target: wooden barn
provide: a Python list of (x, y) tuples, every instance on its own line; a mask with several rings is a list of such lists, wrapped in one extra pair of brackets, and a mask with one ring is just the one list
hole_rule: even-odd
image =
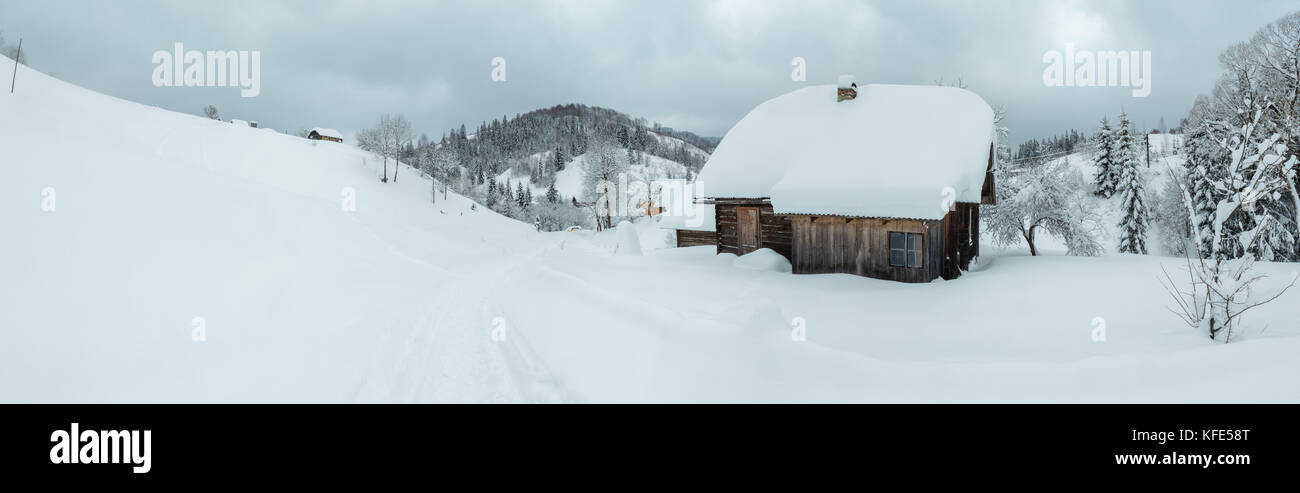
[(322, 128), (313, 128), (308, 134), (307, 138), (313, 140), (323, 140), (343, 143), (343, 137), (341, 133), (334, 129)]
[(660, 223), (661, 228), (673, 231), (677, 247), (704, 246), (713, 246), (717, 244), (717, 235), (715, 229), (714, 206), (709, 203), (692, 202), (685, 210), (666, 210), (667, 213), (662, 215)]
[(910, 283), (957, 278), (979, 253), (979, 205), (995, 203), (993, 110), (977, 95), (961, 88), (870, 84), (859, 88), (851, 76), (841, 78), (838, 85), (805, 87), (761, 104), (727, 133), (697, 178), (715, 208), (716, 252), (742, 255), (766, 247), (790, 259), (795, 274), (846, 273)]

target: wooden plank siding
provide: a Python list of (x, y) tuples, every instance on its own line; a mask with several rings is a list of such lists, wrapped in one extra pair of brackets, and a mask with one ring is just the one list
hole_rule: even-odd
[(771, 204), (761, 199), (716, 199), (714, 203), (715, 207), (715, 221), (717, 253), (741, 254), (739, 236), (737, 207), (757, 207), (759, 216), (758, 241), (758, 248), (770, 248), (788, 259), (792, 258), (792, 231), (789, 217), (774, 215)]
[[(867, 218), (852, 218), (833, 216), (793, 215), (791, 219), (794, 233), (794, 256), (791, 270), (796, 274), (842, 273), (907, 282), (927, 282), (939, 276), (942, 268), (942, 248), (941, 221)], [(889, 266), (889, 232), (913, 233), (922, 234), (925, 253), (922, 268)]]
[(683, 229), (676, 229), (676, 247), (703, 246), (713, 246), (717, 244), (717, 234), (713, 231), (706, 231)]
[(943, 220), (942, 234), (944, 238), (944, 264), (941, 274), (944, 279), (954, 279), (960, 276), (961, 271), (969, 269), (970, 261), (978, 255), (979, 221), (979, 205), (970, 203), (956, 203), (954, 209)]
[[(775, 215), (770, 204), (760, 199), (717, 199), (715, 203), (716, 231), (714, 238), (717, 253), (748, 254), (741, 246), (738, 210), (757, 209), (759, 217), (758, 247), (773, 249), (790, 260), (794, 274), (846, 273), (875, 278), (914, 283), (928, 282), (938, 278), (956, 279), (979, 252), (979, 204), (956, 203), (953, 211), (940, 220), (898, 219), (802, 215)], [(891, 232), (922, 234), (924, 256), (922, 268), (889, 266), (889, 236)], [(682, 236), (679, 230), (678, 245), (682, 246)]]
[(993, 145), (991, 143), (990, 147), (988, 159), (985, 179), (982, 185), (981, 194), (981, 204), (996, 205), (996, 187), (994, 175), (994, 158), (995, 154)]

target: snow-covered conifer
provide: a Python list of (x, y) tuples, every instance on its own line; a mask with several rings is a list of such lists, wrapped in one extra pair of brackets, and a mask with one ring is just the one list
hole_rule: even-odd
[(1096, 171), (1094, 177), (1095, 191), (1096, 195), (1107, 198), (1111, 197), (1115, 193), (1118, 181), (1115, 166), (1116, 162), (1114, 152), (1115, 133), (1109, 123), (1107, 118), (1103, 117), (1095, 137), (1096, 147), (1096, 154), (1094, 160)]
[(1133, 145), (1134, 140), (1131, 124), (1125, 113), (1121, 112), (1119, 127), (1116, 133), (1114, 158), (1119, 177), (1116, 191), (1121, 197), (1121, 206), (1123, 213), (1120, 223), (1120, 253), (1147, 254), (1146, 240), (1149, 218), (1149, 212), (1145, 190), (1145, 175), (1137, 159)]
[(549, 203), (557, 203), (559, 200), (559, 193), (555, 186), (553, 179), (548, 188), (546, 194), (546, 201)]

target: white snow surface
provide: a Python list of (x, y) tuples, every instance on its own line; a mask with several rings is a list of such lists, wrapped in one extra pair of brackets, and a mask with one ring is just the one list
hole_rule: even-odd
[[(541, 233), (454, 195), (431, 205), (428, 181), (406, 168), (397, 183), (379, 183), (380, 159), (347, 145), (328, 145), (114, 99), (46, 77), (21, 67), (16, 94), (0, 93), (0, 228), (0, 402), (1300, 402), (1300, 306), (1292, 293), (1251, 313), (1246, 330), (1226, 346), (1185, 327), (1162, 307), (1170, 303), (1156, 281), (1162, 265), (1175, 272), (1182, 260), (1155, 256), (1064, 257), (1048, 246), (1038, 258), (985, 245), (977, 269), (954, 281), (906, 285), (844, 274), (799, 275), (737, 267), (735, 255), (715, 255), (713, 247), (664, 248), (671, 237), (652, 217), (635, 221), (643, 256), (616, 256), (617, 232)], [(1283, 285), (1298, 270), (1296, 264), (1262, 263), (1264, 291)], [(1104, 317), (1109, 338), (1103, 343), (1091, 340), (1095, 317)], [(791, 320), (804, 318), (807, 341), (793, 341)], [(350, 193), (355, 197), (355, 212), (341, 208)], [(207, 329), (205, 342), (192, 339), (197, 326)]]
[(754, 270), (780, 272), (789, 273), (793, 270), (790, 261), (780, 254), (769, 248), (761, 248), (745, 255), (737, 257), (733, 263), (736, 267)]
[(618, 240), (618, 246), (616, 253), (622, 256), (642, 256), (641, 243), (636, 227), (630, 222), (625, 220), (620, 222), (616, 227), (616, 232)]
[(724, 198), (769, 196), (776, 212), (853, 216), (940, 219), (948, 211), (942, 206), (945, 188), (952, 187), (956, 201), (978, 203), (993, 139), (992, 110), (979, 96), (967, 90), (950, 87), (871, 84), (859, 88), (856, 100), (836, 102), (836, 85), (809, 86), (761, 103), (726, 134), (699, 176), (707, 196)]

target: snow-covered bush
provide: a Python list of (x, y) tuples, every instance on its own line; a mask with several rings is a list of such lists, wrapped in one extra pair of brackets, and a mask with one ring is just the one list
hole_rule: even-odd
[(542, 231), (562, 231), (571, 226), (579, 226), (583, 228), (593, 228), (592, 217), (588, 209), (573, 206), (571, 202), (565, 201), (549, 202), (551, 201), (543, 200), (533, 206), (536, 221), (540, 222)]
[(619, 192), (616, 188), (620, 174), (625, 173), (628, 165), (623, 154), (610, 142), (598, 139), (592, 142), (583, 164), (583, 200), (591, 203), (597, 230), (611, 227), (621, 208), (618, 203)]
[(1033, 163), (1015, 172), (997, 170), (998, 195), (997, 206), (990, 206), (989, 231), (994, 243), (1003, 246), (1017, 245), (1024, 240), (1033, 256), (1038, 254), (1035, 242), (1038, 232), (1044, 231), (1063, 240), (1067, 246), (1067, 255), (1096, 256), (1103, 254), (1103, 249), (1096, 239), (1098, 216), (1090, 210), (1085, 196), (1092, 188), (1080, 172), (1070, 167), (1065, 159), (1041, 163)]
[[(1183, 126), (1187, 134), (1184, 152), (1188, 163), (1188, 189), (1201, 256), (1235, 259), (1250, 254), (1261, 260), (1300, 261), (1300, 193), (1297, 189), (1294, 161), (1299, 150), (1296, 139), (1300, 134), (1300, 105), (1296, 104), (1296, 94), (1300, 94), (1300, 57), (1296, 56), (1296, 46), (1300, 46), (1300, 12), (1293, 12), (1259, 30), (1249, 41), (1233, 45), (1221, 53), (1219, 58), (1223, 71), (1210, 96), (1198, 98)], [(1243, 235), (1260, 236), (1249, 250), (1241, 250), (1243, 243), (1235, 239)]]
[(1166, 255), (1183, 256), (1190, 251), (1195, 252), (1196, 247), (1193, 243), (1192, 226), (1190, 222), (1190, 216), (1184, 200), (1183, 190), (1179, 183), (1184, 181), (1184, 177), (1176, 176), (1170, 180), (1166, 180), (1153, 201), (1151, 209), (1151, 220), (1162, 253)]
[[(1228, 158), (1221, 173), (1208, 173), (1203, 170), (1192, 170), (1191, 179), (1207, 180), (1218, 200), (1209, 207), (1197, 207), (1190, 198), (1185, 200), (1190, 214), (1205, 209), (1213, 210), (1213, 216), (1197, 221), (1197, 237), (1209, 237), (1208, 252), (1200, 251), (1195, 259), (1189, 254), (1185, 269), (1188, 273), (1188, 283), (1180, 287), (1166, 271), (1162, 282), (1177, 305), (1175, 312), (1191, 327), (1204, 331), (1214, 340), (1222, 334), (1225, 343), (1230, 341), (1245, 312), (1275, 299), (1295, 284), (1296, 279), (1276, 293), (1263, 295), (1252, 292), (1252, 285), (1267, 276), (1254, 271), (1255, 252), (1272, 252), (1262, 247), (1277, 241), (1279, 229), (1285, 231), (1275, 216), (1261, 205), (1277, 200), (1284, 189), (1294, 191), (1296, 156), (1289, 155), (1280, 133), (1267, 131), (1270, 127), (1263, 118), (1269, 101), (1257, 102), (1247, 96), (1243, 101), (1236, 126), (1228, 128), (1226, 120), (1206, 121), (1208, 134), (1220, 133), (1223, 137), (1217, 142)], [(1185, 197), (1192, 197), (1194, 186), (1182, 186)]]
[(1207, 334), (1212, 339), (1231, 342), (1233, 335), (1239, 331), (1242, 317), (1247, 311), (1276, 299), (1296, 284), (1297, 279), (1293, 278), (1289, 284), (1276, 292), (1269, 294), (1260, 294), (1253, 289), (1254, 283), (1268, 276), (1254, 270), (1254, 257), (1248, 254), (1244, 257), (1232, 259), (1208, 259), (1187, 257), (1187, 265), (1183, 268), (1188, 274), (1187, 283), (1180, 286), (1166, 269), (1162, 284), (1175, 302), (1176, 308), (1170, 309), (1191, 327)]

